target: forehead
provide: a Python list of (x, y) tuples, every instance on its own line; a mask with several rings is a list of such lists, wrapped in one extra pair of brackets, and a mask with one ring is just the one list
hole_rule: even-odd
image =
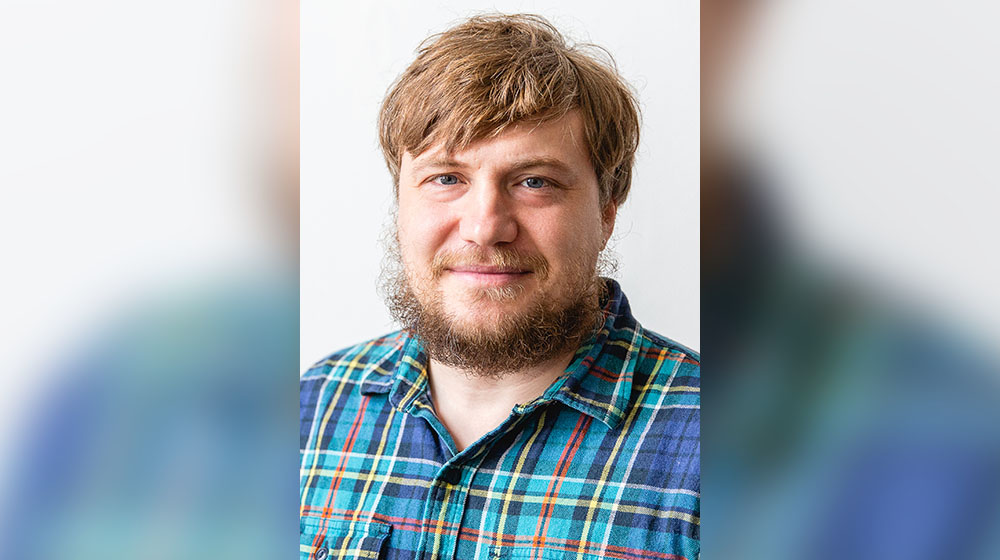
[(522, 121), (509, 126), (495, 136), (479, 139), (460, 149), (447, 151), (444, 140), (436, 142), (423, 152), (415, 156), (408, 152), (403, 152), (402, 163), (404, 168), (420, 166), (428, 162), (447, 160), (469, 165), (498, 164), (521, 161), (528, 158), (561, 163), (577, 173), (593, 173), (581, 118), (578, 111), (574, 110), (558, 118), (542, 122), (532, 121)]

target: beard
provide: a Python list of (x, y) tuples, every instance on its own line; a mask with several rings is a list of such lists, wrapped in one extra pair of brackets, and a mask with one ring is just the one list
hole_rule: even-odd
[[(571, 261), (558, 293), (548, 293), (541, 287), (550, 274), (548, 263), (542, 256), (499, 247), (488, 250), (482, 249), (443, 253), (435, 257), (427, 273), (421, 274), (408, 270), (402, 259), (397, 233), (383, 237), (386, 251), (380, 281), (380, 289), (392, 316), (404, 329), (417, 337), (430, 357), (440, 362), (464, 371), (470, 376), (498, 378), (542, 364), (574, 350), (604, 324), (605, 317), (602, 308), (607, 289), (599, 271), (615, 268), (611, 260), (602, 253), (597, 258), (583, 251), (575, 262)], [(526, 294), (522, 283), (478, 288), (466, 293), (470, 305), (512, 302), (521, 297), (533, 297), (533, 301), (517, 312), (497, 311), (468, 326), (448, 311), (438, 282), (448, 267), (465, 262), (530, 271), (543, 291), (536, 294)]]

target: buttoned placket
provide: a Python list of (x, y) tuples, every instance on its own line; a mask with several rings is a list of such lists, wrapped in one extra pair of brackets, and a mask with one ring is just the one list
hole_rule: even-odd
[(458, 541), (470, 488), (479, 466), (494, 443), (504, 435), (519, 428), (522, 419), (540, 405), (535, 403), (531, 407), (515, 406), (506, 421), (462, 451), (457, 453), (453, 438), (434, 413), (432, 406), (424, 394), (413, 401), (408, 412), (427, 421), (452, 455), (438, 471), (431, 483), (424, 507), (423, 518), (426, 524), (419, 543), (416, 558), (427, 560), (455, 560)]
[[(461, 452), (457, 451), (453, 438), (435, 414), (429, 395), (428, 373), (426, 367), (427, 358), (419, 347), (403, 345), (400, 350), (414, 358), (403, 360), (390, 393), (390, 401), (403, 412), (427, 422), (446, 451), (446, 460), (432, 479), (423, 510), (424, 526), (414, 558), (425, 560), (454, 560), (470, 488), (479, 467), (496, 441), (506, 434), (522, 428), (524, 420), (538, 409), (566, 399), (562, 389), (571, 372), (584, 358), (583, 354), (576, 357), (565, 375), (556, 380), (542, 396), (528, 403), (515, 405), (505, 421)], [(594, 412), (570, 399), (565, 404), (589, 414)], [(587, 344), (580, 350), (588, 350), (594, 346)], [(495, 556), (499, 551), (491, 547), (491, 555)], [(417, 344), (413, 339), (407, 344)]]

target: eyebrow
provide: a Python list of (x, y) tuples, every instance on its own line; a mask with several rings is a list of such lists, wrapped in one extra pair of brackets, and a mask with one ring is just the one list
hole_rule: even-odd
[(436, 158), (420, 162), (419, 163), (415, 162), (413, 168), (413, 172), (418, 174), (432, 168), (460, 168), (466, 166), (456, 160), (444, 158)]
[(512, 171), (519, 171), (525, 169), (536, 167), (547, 167), (552, 168), (558, 172), (566, 174), (574, 174), (572, 168), (561, 160), (549, 157), (536, 157), (515, 161), (511, 167)]
[[(552, 168), (558, 172), (565, 174), (575, 175), (572, 168), (561, 160), (557, 158), (542, 156), (516, 160), (509, 167), (510, 171), (515, 172), (530, 168), (541, 167), (548, 167)], [(438, 168), (465, 168), (466, 164), (453, 159), (445, 158), (435, 158), (414, 164), (413, 172), (418, 174), (424, 172), (429, 169)]]

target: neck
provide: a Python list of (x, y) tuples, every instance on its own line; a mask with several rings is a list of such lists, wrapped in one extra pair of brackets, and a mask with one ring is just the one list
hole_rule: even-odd
[(539, 397), (564, 372), (575, 352), (570, 351), (544, 363), (499, 377), (487, 377), (476, 375), (431, 359), (429, 380), (432, 400), (437, 416), (448, 430), (460, 452), (487, 433), (500, 425), (510, 414), (513, 407)]

